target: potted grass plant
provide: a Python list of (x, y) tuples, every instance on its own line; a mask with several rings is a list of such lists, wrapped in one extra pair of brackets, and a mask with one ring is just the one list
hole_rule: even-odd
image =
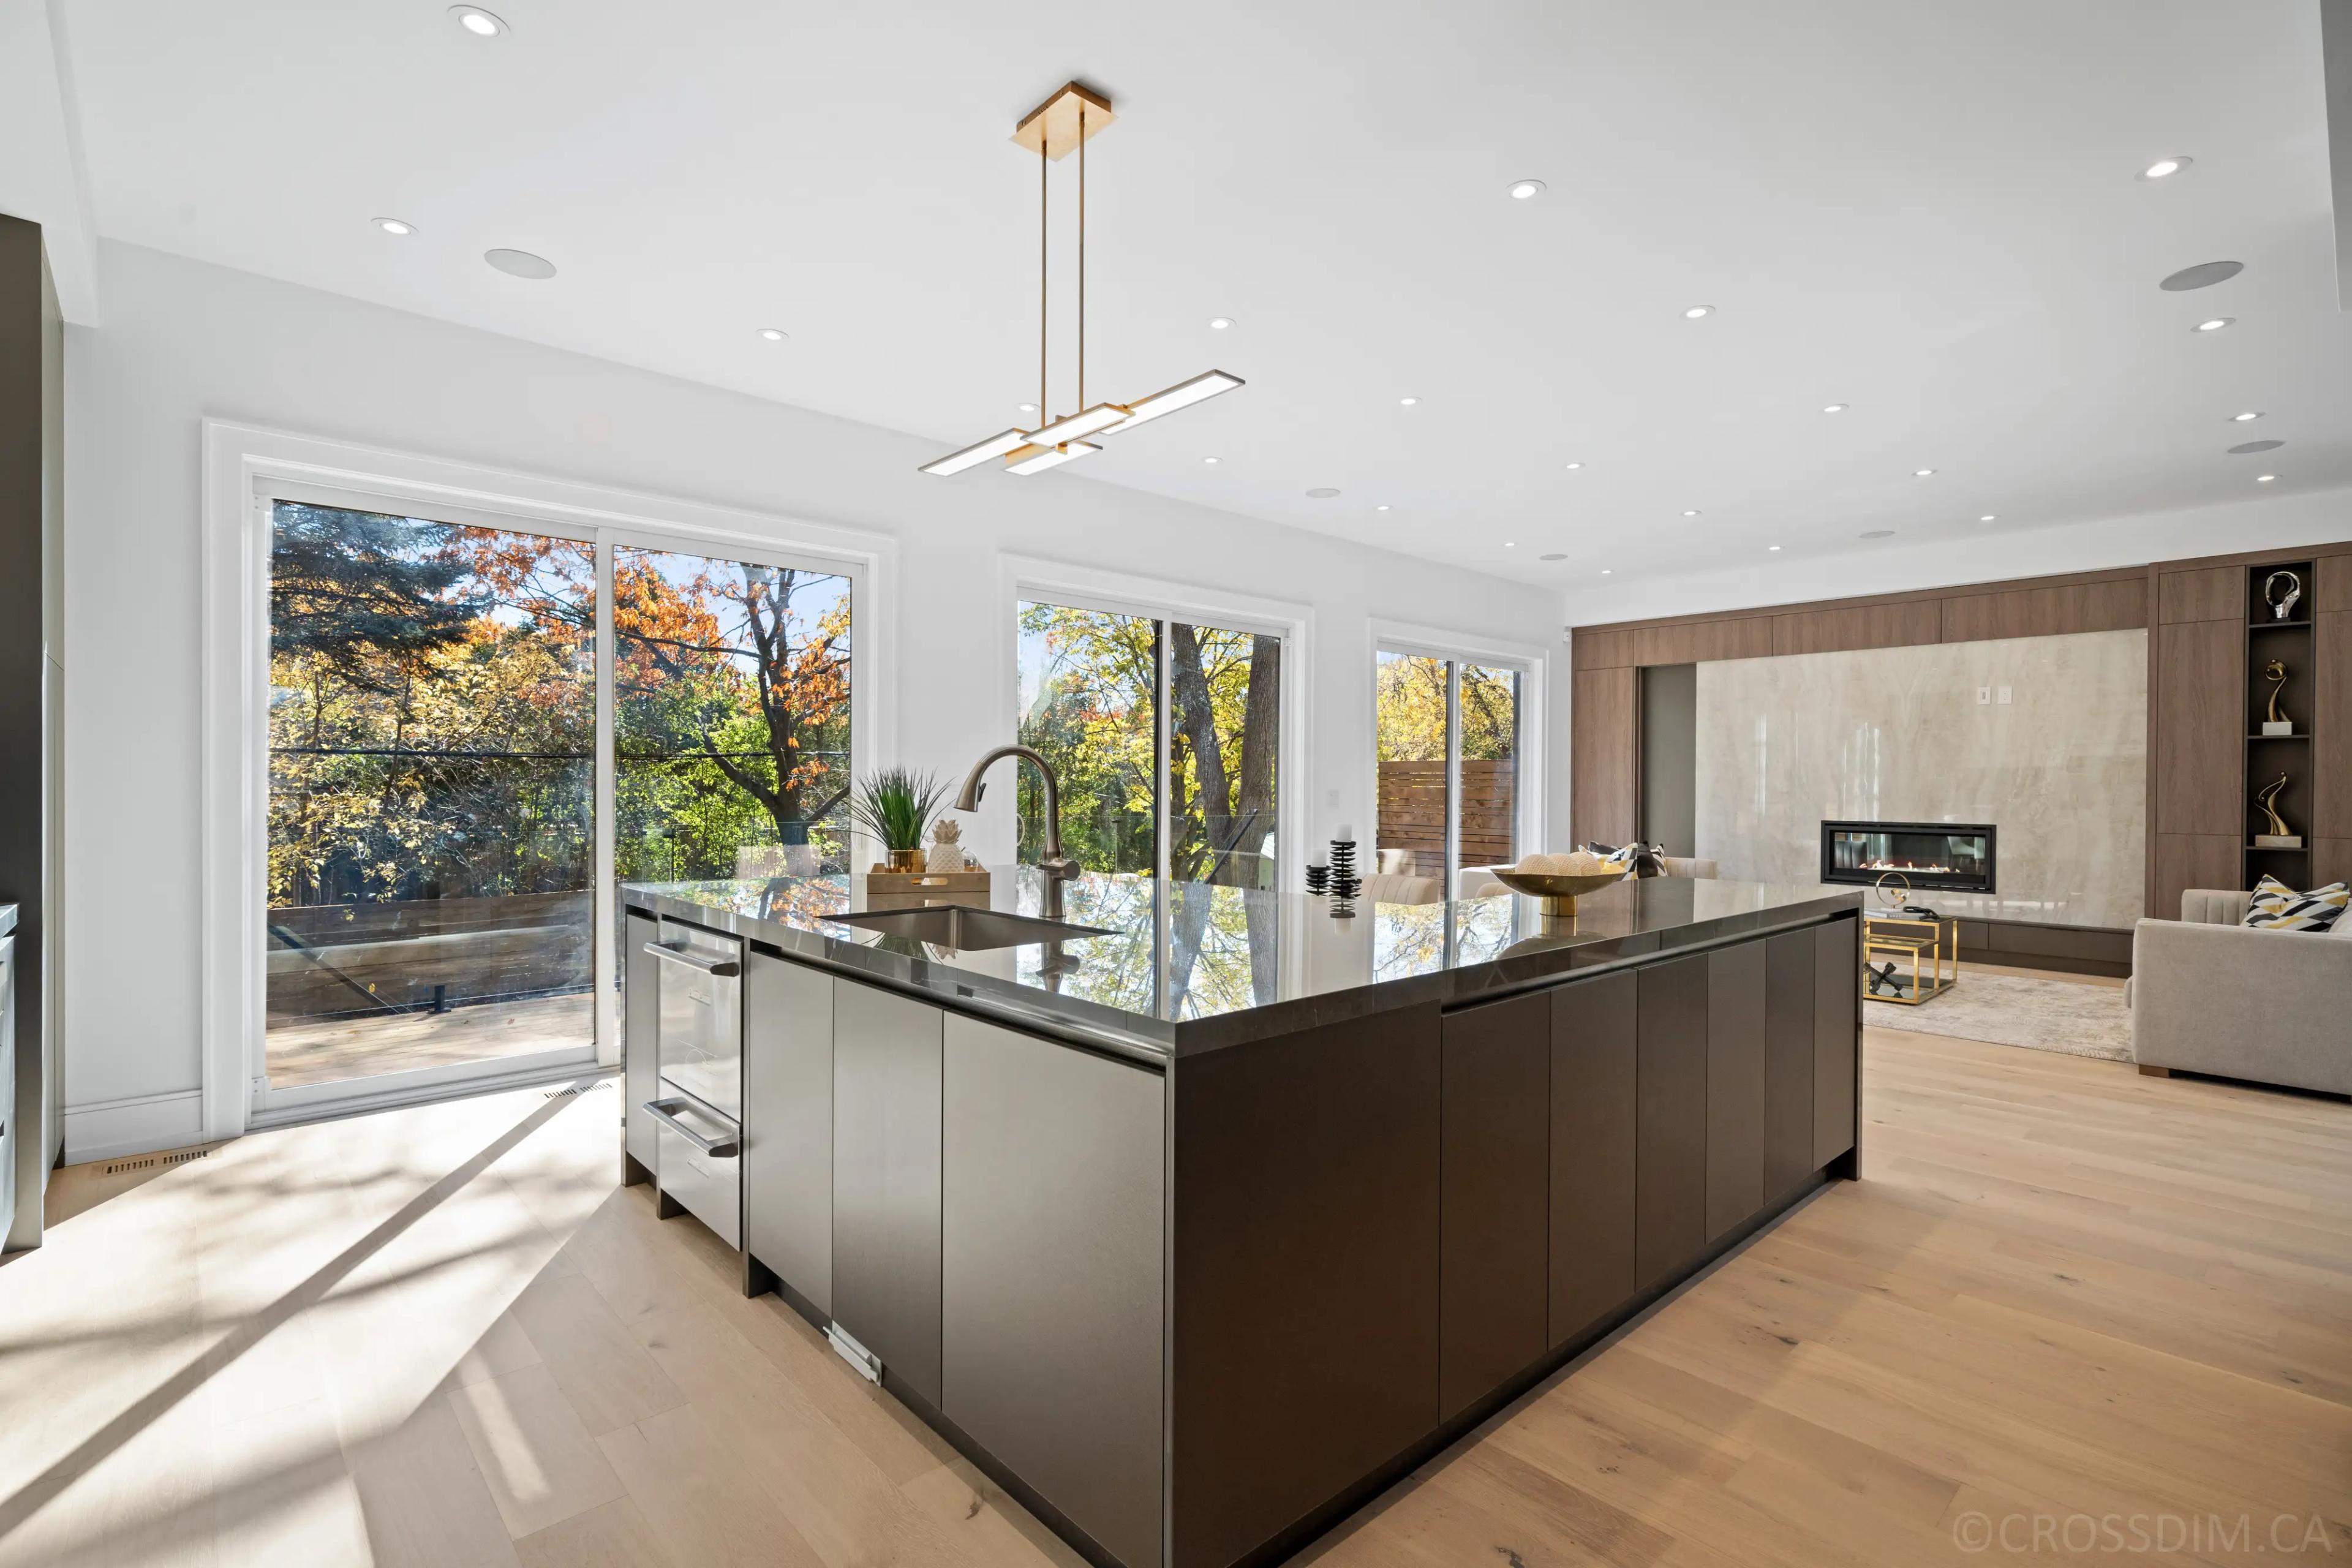
[(854, 819), (877, 839), (887, 853), (889, 870), (897, 872), (919, 871), (925, 831), (945, 795), (946, 786), (935, 774), (897, 767), (876, 771), (857, 784), (849, 805)]

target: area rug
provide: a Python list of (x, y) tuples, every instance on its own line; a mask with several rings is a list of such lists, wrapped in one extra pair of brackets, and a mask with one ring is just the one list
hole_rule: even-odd
[(1874, 1026), (2122, 1061), (2131, 1059), (2128, 1017), (2121, 987), (1976, 972), (1963, 967), (1958, 983), (1943, 994), (1916, 1007), (1864, 1001), (1864, 1022)]

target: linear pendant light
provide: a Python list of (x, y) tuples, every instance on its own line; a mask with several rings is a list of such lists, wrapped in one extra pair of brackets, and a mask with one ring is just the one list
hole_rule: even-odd
[[(1072, 81), (1018, 122), (1013, 140), (1040, 154), (1040, 363), (1039, 424), (1034, 430), (1008, 429), (923, 466), (920, 471), (946, 478), (1003, 457), (1006, 472), (1025, 476), (1045, 471), (1102, 449), (1086, 437), (1121, 431), (1244, 385), (1243, 379), (1219, 370), (1208, 371), (1129, 404), (1107, 401), (1088, 406), (1085, 400), (1085, 241), (1086, 142), (1115, 119), (1108, 99)], [(1075, 150), (1079, 154), (1076, 294), (1076, 412), (1055, 417), (1048, 399), (1048, 252), (1046, 213), (1049, 165)]]

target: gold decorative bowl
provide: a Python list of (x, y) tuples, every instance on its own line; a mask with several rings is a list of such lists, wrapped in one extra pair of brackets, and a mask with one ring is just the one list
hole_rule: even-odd
[(1632, 867), (1610, 872), (1588, 875), (1529, 873), (1491, 868), (1487, 873), (1515, 892), (1541, 898), (1544, 914), (1573, 918), (1577, 912), (1577, 898), (1618, 883), (1631, 874)]

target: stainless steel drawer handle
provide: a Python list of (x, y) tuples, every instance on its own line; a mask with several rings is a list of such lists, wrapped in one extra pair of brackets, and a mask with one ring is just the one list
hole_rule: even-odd
[(699, 1131), (676, 1115), (671, 1108), (684, 1102), (673, 1100), (645, 1102), (642, 1108), (656, 1119), (695, 1144), (705, 1153), (713, 1158), (734, 1158), (740, 1154), (740, 1136), (712, 1138)]
[(741, 969), (740, 961), (734, 959), (715, 959), (681, 946), (672, 946), (656, 942), (646, 942), (643, 950), (646, 954), (719, 977), (732, 977), (740, 975)]

